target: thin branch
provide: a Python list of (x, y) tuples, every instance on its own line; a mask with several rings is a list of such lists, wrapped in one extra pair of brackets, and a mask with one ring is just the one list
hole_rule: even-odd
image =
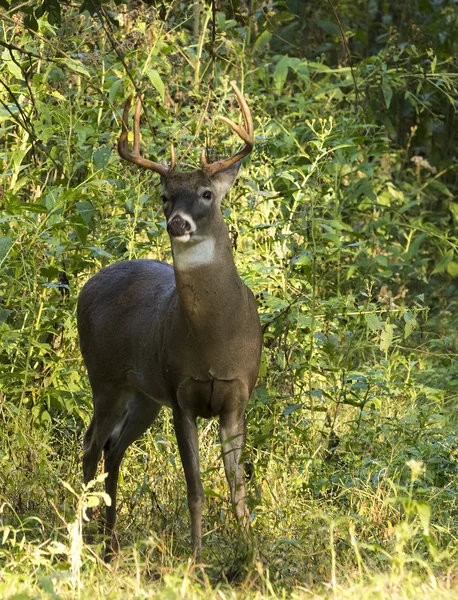
[(38, 138), (33, 129), (33, 125), (30, 120), (30, 119), (23, 110), (13, 91), (9, 87), (1, 78), (0, 82), (4, 87), (11, 98), (13, 103), (18, 109), (22, 120), (18, 119), (16, 115), (11, 110), (7, 104), (0, 99), (0, 103), (4, 109), (8, 112), (13, 121), (20, 127), (26, 131), (30, 138), (32, 143), (32, 150), (35, 162), (37, 165), (37, 158), (35, 148), (37, 147), (47, 155), (47, 156), (59, 170), (62, 168), (62, 164), (58, 162), (51, 156), (49, 151)]
[(351, 75), (353, 80), (354, 87), (355, 93), (355, 109), (359, 103), (359, 95), (357, 83), (356, 78), (354, 72), (352, 60), (350, 51), (346, 37), (341, 22), (337, 13), (331, 0), (327, 0), (332, 10), (340, 31), (347, 58), (349, 63)]
[[(141, 97), (141, 91), (138, 86), (137, 86), (124, 57), (120, 51), (118, 43), (117, 43), (111, 30), (111, 23), (109, 19), (106, 14), (105, 8), (101, 4), (99, 8), (96, 12), (99, 18), (101, 24), (109, 40), (112, 48), (123, 66), (125, 71), (133, 86), (136, 92), (137, 97)], [(108, 22), (109, 28), (107, 25)]]
[[(26, 55), (29, 57), (44, 60), (44, 58), (40, 55), (33, 52), (12, 44), (0, 40), (0, 46), (1, 46), (7, 49), (11, 52), (12, 51), (16, 51)], [(53, 60), (48, 58), (45, 60)]]
[[(124, 69), (136, 92), (136, 96), (141, 99), (142, 106), (144, 115), (148, 124), (148, 126), (152, 131), (152, 125), (147, 112), (142, 96), (141, 90), (136, 83), (124, 58), (115, 39), (111, 29), (111, 23), (106, 14), (105, 8), (100, 4), (100, 10), (96, 10), (101, 24), (110, 42), (112, 48), (123, 66)], [(106, 26), (108, 22), (109, 26)]]
[[(13, 53), (13, 49), (9, 49), (9, 53), (12, 60), (21, 71), (24, 77), (25, 82), (29, 92), (29, 97), (32, 104), (35, 115), (38, 115), (38, 112), (36, 106), (35, 100), (29, 81), (27, 73), (20, 63), (17, 60)], [(31, 67), (33, 66), (31, 62), (31, 58), (29, 55), (29, 62)]]

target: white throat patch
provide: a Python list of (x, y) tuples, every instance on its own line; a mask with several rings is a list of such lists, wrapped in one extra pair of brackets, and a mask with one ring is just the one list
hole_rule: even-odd
[(185, 242), (176, 241), (174, 244), (172, 241), (172, 246), (174, 261), (174, 265), (177, 270), (184, 271), (190, 270), (205, 265), (211, 264), (214, 258), (215, 244), (214, 238), (208, 237), (195, 242), (191, 241)]

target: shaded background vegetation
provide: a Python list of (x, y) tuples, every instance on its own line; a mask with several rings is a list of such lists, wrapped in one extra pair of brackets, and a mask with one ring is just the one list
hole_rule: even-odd
[[(18, 4), (0, 0), (0, 237), (0, 404), (2, 424), (0, 451), (1, 561), (8, 572), (36, 574), (30, 585), (55, 586), (65, 596), (75, 580), (71, 525), (81, 488), (81, 438), (92, 411), (89, 388), (77, 345), (75, 307), (79, 288), (101, 267), (117, 260), (144, 257), (171, 259), (156, 177), (121, 163), (115, 151), (124, 99), (132, 92), (145, 92), (144, 149), (151, 157), (167, 161), (170, 143), (175, 143), (183, 168), (195, 168), (203, 146), (214, 156), (232, 153), (238, 142), (213, 118), (219, 113), (237, 118), (237, 107), (228, 82), (234, 78), (243, 88), (255, 120), (257, 144), (223, 210), (231, 231), (238, 270), (257, 296), (265, 340), (260, 380), (249, 406), (247, 456), (253, 528), (260, 555), (258, 571), (268, 569), (274, 589), (330, 584), (333, 589), (349, 575), (362, 582), (369, 573), (414, 574), (439, 582), (455, 570), (457, 511), (456, 405), (458, 386), (457, 335), (457, 58), (457, 3), (444, 0), (331, 2), (238, 0), (191, 4), (168, 0), (122, 4), (30, 2)], [(164, 411), (155, 427), (127, 453), (121, 478), (119, 533), (126, 566), (140, 559), (142, 574), (160, 573), (190, 555), (186, 494), (170, 416)], [(214, 423), (201, 427), (203, 481), (207, 496), (205, 554), (213, 579), (240, 577), (242, 557), (230, 509)], [(83, 566), (94, 575), (94, 560), (85, 548)], [(14, 588), (4, 577), (5, 594)]]

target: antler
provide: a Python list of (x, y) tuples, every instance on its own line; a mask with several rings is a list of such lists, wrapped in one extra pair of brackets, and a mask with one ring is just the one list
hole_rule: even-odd
[(168, 172), (175, 167), (176, 160), (173, 145), (171, 148), (171, 162), (170, 166), (149, 160), (141, 156), (140, 151), (140, 115), (143, 96), (138, 99), (133, 120), (134, 140), (133, 151), (131, 152), (128, 145), (128, 117), (133, 94), (131, 94), (125, 102), (122, 121), (122, 132), (118, 142), (118, 154), (125, 160), (133, 163), (143, 168), (149, 169), (163, 176), (167, 175)]
[(251, 152), (254, 146), (254, 128), (249, 108), (246, 101), (237, 86), (235, 81), (231, 81), (230, 84), (235, 93), (244, 118), (244, 127), (238, 125), (226, 117), (222, 116), (216, 117), (228, 124), (232, 129), (245, 143), (244, 147), (238, 152), (229, 158), (220, 160), (209, 164), (207, 161), (205, 148), (202, 151), (201, 160), (202, 168), (207, 175), (211, 176), (218, 172), (231, 166), (240, 160)]

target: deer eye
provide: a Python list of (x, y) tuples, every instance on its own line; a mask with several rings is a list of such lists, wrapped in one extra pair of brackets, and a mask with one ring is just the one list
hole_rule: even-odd
[(164, 194), (162, 194), (161, 198), (164, 204), (165, 203), (166, 203), (168, 199)]
[(207, 200), (211, 200), (212, 198), (212, 192), (208, 190), (207, 190), (203, 192), (202, 197)]

